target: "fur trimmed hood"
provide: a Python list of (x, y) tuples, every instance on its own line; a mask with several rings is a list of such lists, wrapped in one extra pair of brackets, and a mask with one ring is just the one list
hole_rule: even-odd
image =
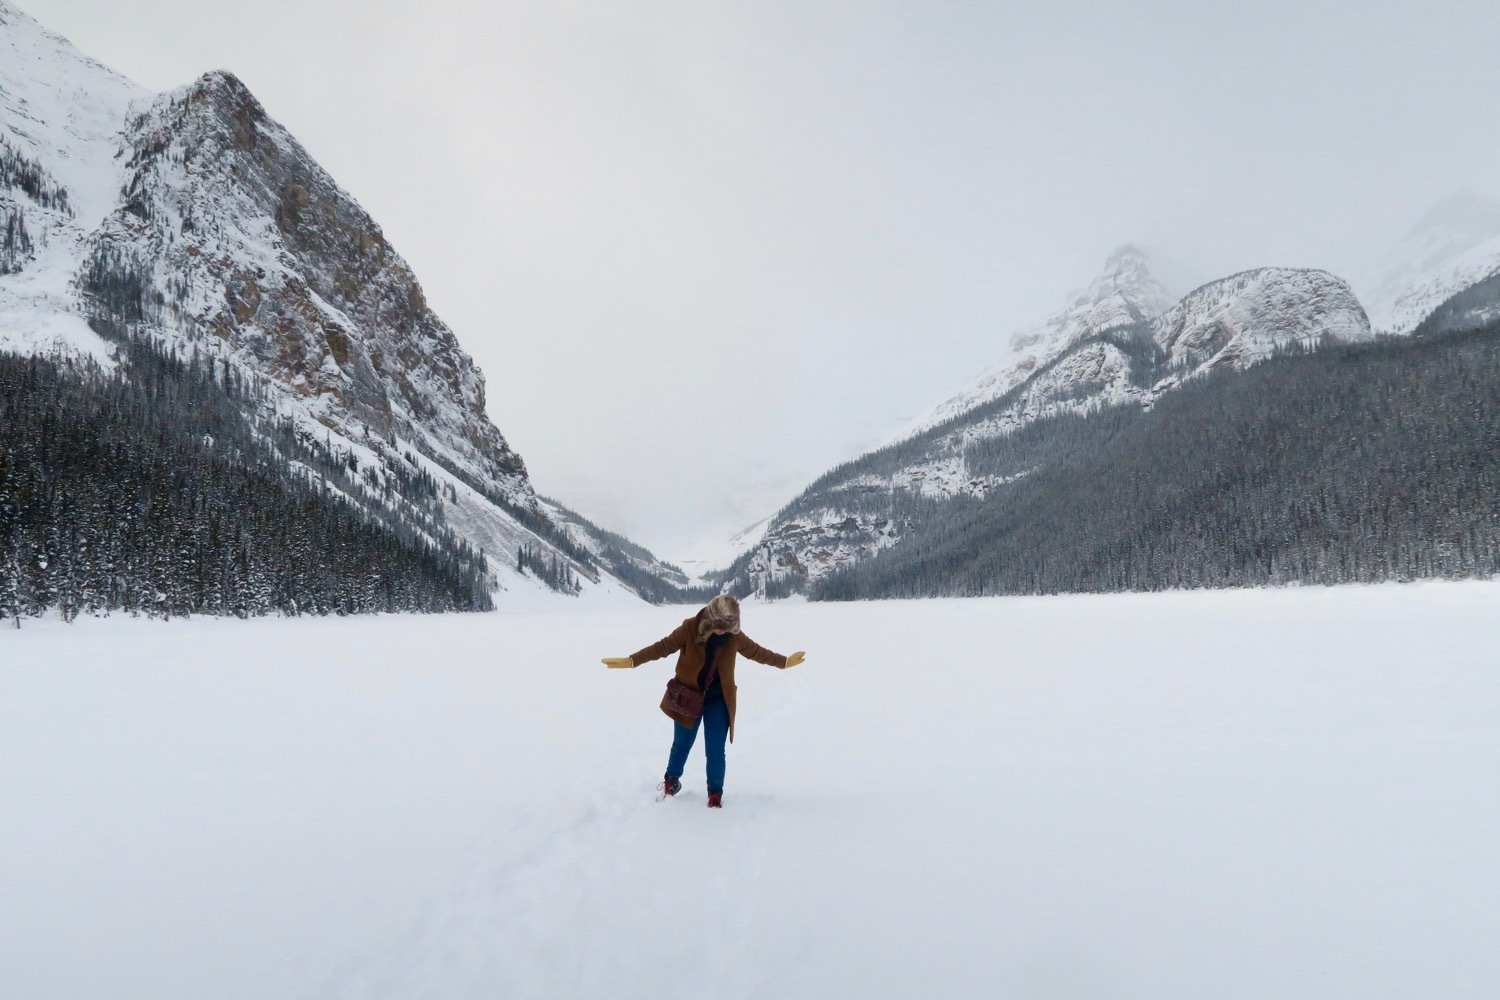
[(713, 598), (698, 614), (698, 643), (704, 643), (714, 630), (723, 629), (735, 635), (740, 632), (740, 612), (737, 600), (730, 595), (722, 594)]

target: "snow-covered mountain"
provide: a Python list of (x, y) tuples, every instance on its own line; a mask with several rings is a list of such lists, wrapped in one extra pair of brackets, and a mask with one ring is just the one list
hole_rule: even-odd
[(906, 425), (888, 445), (829, 472), (774, 518), (759, 543), (739, 557), (729, 576), (736, 588), (777, 594), (899, 543), (905, 528), (892, 503), (870, 501), (871, 496), (913, 497), (937, 504), (960, 496), (983, 497), (1009, 479), (972, 474), (964, 452), (980, 443), (1014, 433), (1044, 418), (1123, 404), (1148, 406), (1197, 375), (1222, 368), (1243, 369), (1288, 348), (1367, 341), (1375, 336), (1471, 329), (1500, 318), (1500, 202), (1467, 194), (1439, 203), (1395, 248), (1365, 308), (1345, 281), (1319, 269), (1260, 268), (1206, 283), (1174, 302), (1143, 249), (1126, 245), (1111, 255), (1100, 275), (1043, 324), (1015, 334), (1009, 354), (952, 397)]
[(1382, 274), (1365, 298), (1372, 326), (1379, 333), (1408, 334), (1449, 298), (1500, 273), (1500, 202), (1469, 192), (1438, 203), (1391, 250)]
[(901, 511), (913, 503), (940, 504), (964, 497), (982, 497), (1026, 472), (997, 477), (973, 474), (967, 453), (987, 441), (1013, 434), (1048, 417), (1094, 412), (1111, 405), (1151, 406), (1159, 397), (1206, 373), (1223, 368), (1244, 369), (1284, 350), (1369, 340), (1373, 335), (1364, 310), (1345, 281), (1323, 271), (1282, 268), (1259, 268), (1210, 282), (1171, 304), (1140, 250), (1125, 248), (1110, 257), (1101, 276), (1044, 326), (1019, 334), (1014, 345), (1023, 356), (989, 371), (961, 393), (915, 423), (899, 440), (830, 471), (774, 517), (759, 544), (741, 556), (723, 577), (736, 590), (777, 596), (802, 589), (810, 581), (901, 542), (908, 524)]
[(615, 587), (609, 578), (616, 561), (631, 580), (664, 582), (681, 574), (537, 495), (521, 458), (486, 416), (484, 376), (424, 298), (420, 283), (375, 222), (229, 72), (213, 72), (178, 90), (154, 95), (84, 55), (8, 2), (0, 2), (0, 263), (0, 351), (88, 356), (110, 366), (120, 337), (149, 340), (184, 358), (208, 359), (258, 388), (256, 420), (291, 422), (361, 468), (368, 483), (349, 499), (399, 514), (404, 502), (391, 483), (414, 475), (430, 477), (443, 500), (445, 525), (489, 555), (501, 588), (517, 580), (514, 568), (521, 551), (568, 564), (586, 586)]

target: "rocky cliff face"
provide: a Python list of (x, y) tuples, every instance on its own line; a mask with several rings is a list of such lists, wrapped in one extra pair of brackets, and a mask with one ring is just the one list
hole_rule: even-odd
[(1140, 251), (1126, 249), (1111, 257), (1102, 276), (1043, 327), (1017, 337), (1023, 359), (993, 370), (919, 423), (922, 429), (826, 474), (773, 519), (761, 541), (725, 573), (726, 584), (740, 591), (777, 596), (803, 589), (809, 582), (903, 541), (914, 504), (937, 505), (983, 495), (1027, 473), (1023, 470), (999, 477), (973, 473), (970, 454), (996, 439), (1014, 435), (1051, 417), (1094, 412), (1115, 405), (1149, 406), (1185, 382), (1221, 368), (1245, 368), (1282, 351), (1366, 340), (1372, 336), (1366, 315), (1347, 283), (1325, 272), (1278, 268), (1247, 271), (1200, 287), (1169, 308)]
[(121, 202), (89, 240), (89, 266), (140, 281), (143, 318), (193, 338), (217, 341), (235, 361), (288, 389), (309, 415), (354, 437), (405, 441), (475, 486), (534, 509), (535, 501), (523, 462), (485, 415), (485, 380), (447, 326), (427, 306), (417, 279), (374, 222), (229, 73), (208, 74), (188, 88), (161, 96), (130, 120), (125, 137), (126, 167)]
[(1168, 364), (1191, 375), (1225, 366), (1243, 368), (1292, 345), (1315, 346), (1322, 337), (1341, 342), (1359, 342), (1373, 336), (1365, 311), (1346, 282), (1322, 270), (1263, 268), (1232, 275), (1197, 289), (1153, 323), (1152, 338), (1164, 353)]

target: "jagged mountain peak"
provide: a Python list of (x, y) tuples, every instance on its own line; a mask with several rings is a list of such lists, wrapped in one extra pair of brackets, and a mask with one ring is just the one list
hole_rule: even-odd
[(264, 128), (277, 139), (294, 144), (301, 155), (307, 155), (296, 141), (267, 111), (247, 85), (234, 73), (223, 68), (204, 73), (191, 83), (160, 95), (157, 104), (164, 100), (179, 104), (187, 111), (213, 115), (241, 132), (247, 148), (253, 144), (254, 136), (252, 130)]
[(1021, 352), (1037, 348), (1043, 353), (1065, 349), (1089, 334), (1113, 327), (1152, 319), (1173, 304), (1170, 295), (1152, 273), (1148, 255), (1138, 246), (1126, 243), (1107, 258), (1103, 271), (1085, 288), (1073, 294), (1067, 306), (1038, 327), (1017, 333), (1011, 340), (1012, 349)]
[(219, 69), (204, 73), (191, 83), (157, 95), (149, 108), (143, 108), (131, 126), (137, 130), (147, 127), (146, 117), (154, 115), (160, 125), (170, 121), (179, 128), (189, 119), (218, 123), (246, 151), (253, 149), (257, 131), (263, 131), (267, 137), (288, 145), (292, 152), (306, 160), (312, 169), (323, 172), (290, 133), (271, 117), (254, 93), (232, 71)]
[(201, 92), (219, 92), (230, 96), (235, 100), (249, 104), (260, 110), (261, 105), (247, 86), (230, 70), (221, 68), (204, 72), (199, 78), (189, 85), (188, 89)]
[(1098, 276), (1088, 285), (1070, 296), (1067, 305), (1040, 325), (1019, 331), (1010, 338), (1010, 356), (979, 375), (964, 390), (908, 423), (892, 440), (900, 440), (938, 425), (1009, 392), (1044, 365), (1085, 338), (1111, 328), (1152, 320), (1172, 305), (1172, 297), (1153, 274), (1148, 253), (1138, 245), (1126, 243), (1110, 254)]

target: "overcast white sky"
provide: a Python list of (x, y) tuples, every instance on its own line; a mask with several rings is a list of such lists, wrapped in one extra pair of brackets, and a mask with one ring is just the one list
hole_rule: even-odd
[(1262, 264), (1321, 266), (1357, 279), (1432, 202), (1460, 190), (1495, 193), (1500, 147), (1492, 106), (1500, 87), (1500, 4), (1468, 2), (1253, 3), (761, 2), (250, 0), (18, 0), (27, 12), (146, 87), (168, 90), (214, 68), (232, 69), (380, 223), (488, 378), (491, 416), (527, 461), (539, 489), (672, 558), (771, 512), (815, 475), (877, 441), (1005, 354), (1011, 330), (1042, 318), (1091, 278), (1116, 244), (1137, 241), (1206, 279)]

